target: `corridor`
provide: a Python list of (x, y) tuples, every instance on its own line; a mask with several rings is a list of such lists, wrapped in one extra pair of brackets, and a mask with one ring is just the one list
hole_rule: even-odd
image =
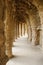
[(22, 36), (22, 37), (17, 39), (16, 42), (13, 43), (13, 47), (12, 50), (14, 57), (9, 60), (6, 65), (43, 65), (43, 53), (41, 49), (40, 50), (40, 46), (32, 46), (32, 44), (27, 41), (27, 36)]
[(0, 0), (0, 65), (43, 65), (43, 0)]

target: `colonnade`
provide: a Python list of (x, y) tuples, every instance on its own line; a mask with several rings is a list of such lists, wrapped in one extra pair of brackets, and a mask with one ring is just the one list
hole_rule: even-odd
[[(23, 26), (24, 33), (27, 30), (24, 30), (25, 29), (25, 26), (21, 24), (24, 24), (24, 23), (19, 23), (19, 22), (16, 22), (14, 27), (14, 31), (10, 31), (9, 28), (11, 28), (11, 27), (8, 27), (8, 30), (6, 29), (8, 31), (8, 33), (6, 33), (6, 35), (9, 33), (9, 38), (7, 37), (8, 39), (6, 40), (6, 44), (5, 45), (6, 45), (6, 54), (9, 58), (12, 57), (12, 45), (13, 45), (13, 43), (15, 41), (15, 39), (19, 38), (21, 36), (25, 35), (25, 33), (24, 34), (22, 34), (22, 26)], [(13, 38), (12, 35), (15, 37)], [(15, 34), (13, 35), (13, 33)], [(9, 26), (11, 26), (9, 25)], [(13, 23), (14, 24), (14, 23)], [(25, 23), (26, 24), (26, 23)], [(6, 25), (7, 26), (7, 25)], [(12, 29), (13, 30), (13, 29)], [(20, 32), (19, 31), (20, 31)], [(14, 40), (13, 39), (14, 39)], [(11, 41), (10, 40), (11, 40)]]
[[(24, 22), (23, 21), (22, 22), (21, 21), (16, 20), (17, 18), (16, 18), (15, 11), (18, 12), (16, 11), (17, 9), (16, 9), (17, 6), (16, 5), (19, 3), (15, 4), (15, 1), (13, 2), (9, 0), (10, 1), (7, 0), (4, 2), (4, 0), (2, 0), (0, 1), (0, 65), (5, 65), (9, 58), (12, 58), (14, 56), (12, 55), (12, 46), (13, 46), (13, 42), (15, 42), (15, 39), (19, 38), (21, 36), (25, 35), (27, 33), (28, 36), (28, 41), (31, 42), (32, 45), (40, 45), (43, 51), (43, 4), (41, 4), (38, 7), (37, 4), (35, 3), (35, 6), (33, 5), (34, 4), (34, 2), (37, 2), (33, 0), (34, 1), (33, 4), (31, 2), (28, 3), (26, 0), (27, 3), (26, 6), (24, 6), (24, 8), (23, 11), (24, 11), (24, 9), (26, 9), (26, 11), (25, 11), (26, 13), (23, 14), (26, 14), (26, 15), (24, 15), (24, 18), (25, 18), (26, 22), (25, 21)], [(26, 17), (27, 13), (29, 17), (30, 18)], [(29, 5), (29, 7), (25, 8), (27, 5)], [(23, 6), (21, 6), (21, 9)], [(25, 5), (24, 3), (23, 4)], [(5, 4), (5, 3), (7, 3)], [(14, 3), (12, 4), (12, 3)], [(39, 9), (37, 10), (37, 9)], [(21, 11), (20, 12), (21, 13)], [(37, 11), (39, 11), (37, 12)], [(31, 6), (30, 5), (31, 5)], [(16, 6), (16, 7), (15, 6)], [(35, 7), (36, 6), (36, 7)], [(20, 15), (20, 14), (19, 15)], [(23, 15), (22, 16), (23, 16)], [(28, 18), (28, 19), (27, 19)]]

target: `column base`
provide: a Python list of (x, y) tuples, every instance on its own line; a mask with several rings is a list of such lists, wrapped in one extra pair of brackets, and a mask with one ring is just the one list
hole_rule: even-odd
[(33, 46), (35, 46), (39, 45), (39, 43), (32, 43)]
[(14, 57), (14, 55), (11, 55), (13, 56), (7, 57), (10, 59)]
[(14, 57), (14, 55), (10, 55), (10, 56), (7, 55), (9, 59)]

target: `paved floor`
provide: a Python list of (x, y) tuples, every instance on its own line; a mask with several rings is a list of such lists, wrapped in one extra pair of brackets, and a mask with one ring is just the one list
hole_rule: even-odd
[(32, 44), (27, 41), (27, 37), (21, 37), (21, 38), (16, 40), (16, 42), (14, 42), (14, 47), (12, 49), (13, 54), (15, 57), (8, 61), (6, 65), (43, 65), (43, 53), (40, 48), (39, 46), (32, 46)]

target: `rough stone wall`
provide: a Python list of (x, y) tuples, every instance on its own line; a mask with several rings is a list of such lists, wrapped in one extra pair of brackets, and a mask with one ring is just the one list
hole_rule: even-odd
[(33, 0), (33, 5), (34, 3), (36, 7), (37, 6), (39, 13), (40, 19), (41, 27), (39, 27), (40, 33), (40, 47), (41, 45), (43, 49), (43, 0)]
[(4, 28), (5, 24), (4, 26), (4, 21), (5, 17), (4, 16), (5, 11), (5, 7), (4, 3), (5, 5), (4, 0), (0, 0), (0, 65), (6, 65), (6, 63), (8, 60), (8, 58), (5, 53), (5, 39)]
[(4, 29), (4, 21), (0, 20), (0, 65), (5, 65), (8, 60), (8, 58), (5, 53), (5, 40)]
[[(39, 20), (40, 24), (38, 30), (37, 30), (40, 33), (38, 38), (39, 38), (39, 44), (42, 46), (43, 45), (43, 43), (42, 43), (43, 41), (42, 40), (43, 40), (43, 32), (42, 32), (42, 28), (43, 28), (43, 0), (34, 0), (32, 2), (37, 8), (38, 9), (38, 13), (40, 14), (37, 16), (37, 20)], [(40, 37), (40, 38), (39, 37)]]
[[(39, 44), (39, 40), (40, 34), (38, 30), (37, 29), (38, 25), (37, 27), (37, 21), (33, 16), (30, 16), (31, 21), (30, 19), (31, 23), (32, 33), (32, 44), (34, 45), (38, 45)], [(38, 36), (39, 33), (39, 38)], [(34, 23), (35, 21), (36, 23)]]

